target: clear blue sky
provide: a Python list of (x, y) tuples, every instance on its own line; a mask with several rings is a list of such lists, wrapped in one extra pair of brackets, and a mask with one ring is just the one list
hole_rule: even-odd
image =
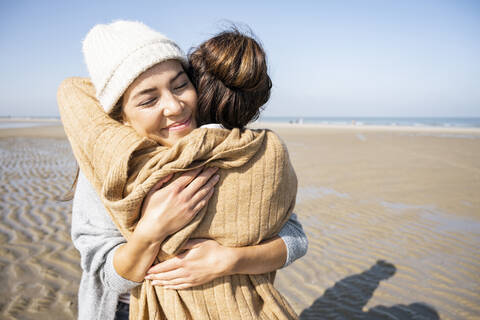
[(262, 41), (268, 54), (270, 70), (274, 85), (272, 97), (264, 116), (467, 116), (480, 116), (480, 1), (447, 0), (309, 1), (130, 1), (69, 1), (1, 0), (0, 5), (0, 116), (58, 116), (56, 104), (56, 89), (63, 78), (74, 75), (88, 76), (81, 52), (81, 41), (93, 25), (120, 19), (139, 20), (177, 41), (186, 51), (222, 29), (222, 23), (226, 20), (248, 24)]

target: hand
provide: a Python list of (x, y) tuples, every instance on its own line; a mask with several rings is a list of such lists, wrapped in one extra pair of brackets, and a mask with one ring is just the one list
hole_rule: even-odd
[(166, 261), (160, 263), (152, 267), (148, 270), (145, 279), (152, 280), (152, 285), (160, 285), (166, 288), (179, 290), (200, 285), (222, 276), (231, 274), (232, 267), (235, 263), (235, 256), (233, 248), (225, 247), (213, 240), (203, 239), (194, 239), (187, 242), (182, 248), (186, 251)]
[(167, 177), (158, 183), (152, 189), (146, 197), (142, 206), (142, 216), (137, 225), (134, 232), (136, 238), (150, 243), (154, 243), (164, 241), (165, 237), (179, 230), (192, 220), (197, 213), (206, 205), (213, 194), (215, 184), (219, 181), (219, 175), (214, 175), (219, 169), (214, 167), (203, 170), (197, 169), (187, 172), (165, 187), (161, 188), (172, 176)]

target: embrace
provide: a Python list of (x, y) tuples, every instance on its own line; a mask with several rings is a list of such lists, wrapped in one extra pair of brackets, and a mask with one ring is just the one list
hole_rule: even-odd
[(293, 211), (297, 188), (297, 180), (284, 143), (272, 131), (245, 129), (246, 125), (256, 119), (269, 98), (272, 84), (267, 72), (266, 56), (261, 46), (255, 39), (236, 30), (225, 31), (204, 42), (185, 56), (176, 43), (139, 22), (118, 21), (110, 24), (93, 26), (83, 42), (83, 51), (90, 78), (69, 78), (62, 83), (58, 92), (58, 102), (63, 125), (79, 167), (72, 209), (72, 239), (81, 256), (82, 277), (79, 290), (79, 319), (296, 319), (297, 316), (287, 301), (273, 285), (276, 270), (303, 256), (307, 249), (307, 239)]

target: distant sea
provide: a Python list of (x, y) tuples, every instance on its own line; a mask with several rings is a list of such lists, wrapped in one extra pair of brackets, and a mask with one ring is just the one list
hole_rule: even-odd
[(10, 117), (0, 116), (0, 129), (15, 128), (22, 128), (42, 126), (48, 126), (60, 124), (60, 117)]
[(0, 129), (13, 128), (25, 128), (41, 126), (46, 126), (51, 125), (51, 123), (45, 122), (1, 122), (0, 120)]
[[(260, 117), (259, 121), (263, 122), (276, 123), (316, 124), (335, 125), (348, 125), (367, 126), (371, 125), (390, 126), (406, 126), (429, 127), (447, 127), (470, 128), (480, 128), (480, 117), (463, 118), (449, 117), (439, 118), (441, 117), (434, 117), (430, 118), (426, 117), (353, 117), (292, 117)], [(0, 128), (13, 128), (51, 125), (56, 122), (60, 121), (59, 117), (39, 118), (18, 118), (14, 119), (7, 117), (0, 117)]]
[(449, 117), (443, 118), (437, 117), (433, 118), (421, 117), (260, 117), (259, 121), (264, 122), (296, 123), (301, 124), (315, 124), (338, 125), (360, 125), (403, 126), (434, 127), (441, 127), (480, 128), (480, 118), (459, 118)]

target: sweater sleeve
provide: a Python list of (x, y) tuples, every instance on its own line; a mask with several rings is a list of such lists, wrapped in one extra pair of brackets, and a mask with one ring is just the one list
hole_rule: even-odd
[(278, 236), (284, 241), (287, 248), (287, 258), (283, 268), (289, 265), (306, 254), (308, 247), (308, 240), (302, 226), (297, 217), (293, 212), (290, 218), (279, 232)]
[[(80, 171), (72, 209), (72, 228), (71, 230), (72, 240), (75, 246), (80, 253), (81, 259), (81, 267), (84, 274), (82, 281), (98, 281), (96, 290), (111, 290), (119, 294), (129, 292), (132, 288), (141, 284), (136, 282), (125, 279), (118, 274), (113, 266), (113, 258), (115, 250), (122, 244), (126, 242), (125, 238), (121, 234), (115, 226), (94, 189), (84, 175)], [(88, 287), (95, 287), (91, 283)]]

